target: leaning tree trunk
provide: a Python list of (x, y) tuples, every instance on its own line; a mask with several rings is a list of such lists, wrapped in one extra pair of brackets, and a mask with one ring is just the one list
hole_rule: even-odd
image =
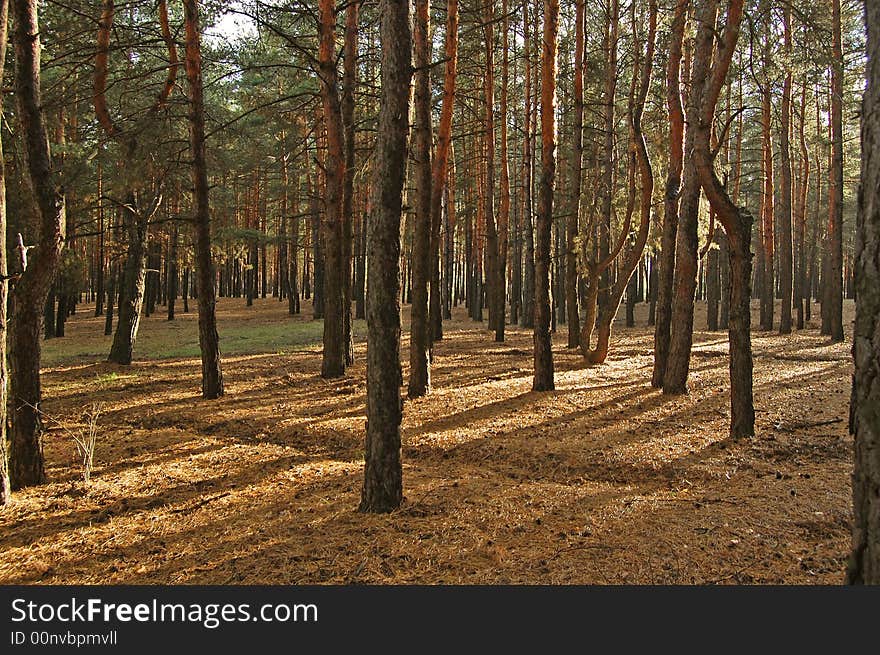
[(367, 416), (364, 482), (359, 510), (366, 512), (390, 512), (400, 505), (402, 498), (402, 468), (400, 458), (400, 425), (402, 417), (400, 350), (400, 222), (406, 166), (412, 43), (408, 0), (379, 0), (380, 34), (382, 54), (381, 97), (375, 155), (372, 212), (368, 225), (367, 323), (368, 329), (367, 372)]
[(39, 222), (39, 240), (13, 292), (14, 317), (9, 328), (11, 417), (12, 429), (9, 457), (9, 477), (13, 489), (40, 483), (45, 479), (41, 434), (40, 408), (41, 398), (40, 369), (42, 314), (51, 282), (57, 271), (64, 240), (65, 217), (63, 194), (56, 185), (45, 122), (41, 112), (40, 41), (36, 0), (17, 0), (13, 3), (15, 55), (15, 93), (28, 180), (35, 214)]
[(534, 368), (533, 391), (546, 391), (555, 389), (550, 324), (551, 317), (549, 272), (550, 268), (550, 249), (556, 158), (556, 69), (559, 4), (558, 0), (544, 0), (543, 49), (541, 63), (542, 76), (541, 101), (542, 165), (536, 226), (535, 253), (535, 324), (533, 336), (534, 344)]
[(854, 372), (850, 416), (850, 430), (855, 437), (853, 485), (853, 503), (854, 511), (852, 551), (847, 572), (847, 583), (880, 584), (880, 412), (880, 342), (877, 337), (880, 332), (880, 5), (870, 2), (865, 4), (868, 51), (867, 84), (862, 113), (862, 147), (861, 180), (858, 203), (855, 249), (856, 312), (853, 341)]
[[(699, 94), (699, 113), (695, 118), (694, 158), (701, 184), (712, 207), (728, 235), (730, 266), (730, 305), (729, 328), (730, 354), (730, 438), (754, 436), (753, 367), (750, 332), (751, 264), (751, 242), (752, 216), (748, 211), (735, 205), (714, 170), (710, 145), (710, 137), (716, 105), (729, 68), (738, 38), (744, 0), (730, 0), (724, 29), (710, 68), (700, 65), (691, 91)], [(697, 8), (697, 52), (711, 52), (716, 31), (717, 0), (703, 0)]]
[[(597, 341), (595, 348), (590, 347), (589, 333), (581, 344), (582, 352), (590, 364), (603, 364), (609, 353), (612, 325), (629, 282), (641, 259), (648, 237), (650, 228), (651, 206), (654, 184), (653, 173), (642, 129), (642, 116), (650, 85), (655, 43), (658, 7), (655, 0), (649, 2), (649, 21), (644, 60), (638, 50), (634, 58), (633, 81), (629, 114), (630, 126), (630, 154), (629, 187), (625, 225), (619, 241), (606, 265), (615, 260), (625, 241), (629, 241), (629, 227), (634, 209), (636, 189), (635, 179), (637, 169), (641, 184), (640, 195), (640, 216), (639, 227), (631, 244), (626, 247), (625, 253), (618, 269), (616, 281), (609, 291), (607, 303), (604, 307), (598, 302)], [(593, 314), (596, 310), (600, 280), (597, 274), (599, 269), (591, 268), (591, 294), (584, 329), (591, 328), (595, 318)], [(634, 42), (638, 39), (633, 20)]]
[[(161, 184), (157, 184), (159, 190), (155, 195), (149, 209), (145, 209), (137, 203), (139, 194), (132, 187), (127, 194), (126, 207), (121, 211), (128, 241), (128, 251), (119, 284), (120, 288), (117, 327), (107, 361), (125, 365), (130, 364), (138, 329), (145, 288), (148, 224), (150, 218), (157, 209), (161, 201)], [(115, 13), (115, 0), (103, 0), (101, 17), (98, 24), (97, 47), (94, 63), (95, 67), (93, 102), (96, 116), (107, 136), (121, 143), (124, 151), (123, 169), (128, 167), (138, 152), (138, 144), (135, 135), (125, 135), (113, 121), (107, 105), (106, 90), (109, 63), (110, 41)], [(170, 29), (166, 0), (159, 0), (157, 8), (160, 28), (170, 56), (165, 85), (149, 111), (149, 116), (154, 117), (160, 108), (165, 105), (175, 85), (178, 64), (177, 49)]]
[(214, 263), (211, 254), (211, 218), (205, 144), (204, 99), (202, 75), (198, 9), (197, 0), (184, 0), (186, 31), (186, 72), (189, 85), (190, 111), (190, 132), (192, 156), (193, 203), (195, 210), (195, 242), (198, 291), (199, 339), (202, 361), (202, 393), (204, 398), (213, 399), (222, 396), (224, 391), (216, 316), (216, 292)]

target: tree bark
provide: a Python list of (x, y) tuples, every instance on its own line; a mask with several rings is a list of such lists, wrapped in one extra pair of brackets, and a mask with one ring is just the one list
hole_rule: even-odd
[[(458, 0), (447, 0), (447, 13), (445, 43), (445, 60), (443, 91), (440, 119), (437, 132), (437, 142), (432, 172), (431, 191), (431, 281), (429, 310), (432, 342), (443, 338), (440, 281), (440, 232), (442, 213), (442, 201), (447, 182), (451, 144), (451, 138), (457, 71), (458, 27)], [(454, 225), (454, 221), (447, 221), (447, 243), (452, 235), (449, 231), (450, 225)], [(449, 247), (445, 248), (447, 264), (451, 255)], [(452, 270), (447, 266), (447, 279)], [(447, 205), (447, 219), (450, 210)]]
[(334, 0), (319, 0), (319, 43), (318, 64), (326, 142), (326, 159), (324, 163), (325, 189), (323, 219), (321, 223), (324, 262), (323, 281), (323, 350), (321, 375), (324, 379), (344, 376), (346, 364), (346, 351), (344, 309), (343, 217), (342, 206), (345, 171), (343, 148), (344, 140), (336, 63), (335, 31), (336, 13)]
[(543, 47), (541, 61), (542, 80), (541, 91), (541, 101), (542, 167), (536, 225), (535, 254), (535, 324), (533, 336), (534, 344), (534, 368), (533, 391), (547, 391), (555, 389), (550, 326), (551, 317), (550, 280), (550, 250), (556, 162), (556, 75), (557, 65), (559, 0), (544, 0)]
[(662, 387), (668, 360), (671, 323), (672, 300), (679, 199), (684, 152), (684, 117), (680, 87), (682, 47), (689, 0), (677, 0), (672, 23), (666, 77), (666, 100), (669, 117), (669, 162), (664, 195), (664, 214), (661, 237), (654, 339), (654, 362), (651, 385), (657, 388)]
[(535, 249), (533, 217), (535, 139), (534, 123), (537, 109), (533, 101), (532, 79), (533, 75), (532, 56), (532, 42), (531, 35), (533, 26), (529, 19), (529, 0), (523, 3), (524, 57), (525, 64), (524, 87), (524, 126), (525, 130), (523, 172), (524, 213), (522, 218), (525, 244), (522, 296), (522, 309), (521, 326), (525, 328), (533, 328), (535, 319)]
[(780, 241), (779, 246), (779, 278), (782, 300), (779, 329), (779, 334), (790, 334), (792, 329), (793, 279), (792, 212), (792, 174), (790, 144), (791, 122), (792, 71), (789, 62), (791, 55), (791, 6), (787, 4), (783, 8), (785, 71), (781, 104), (780, 129), (780, 181), (779, 224)]
[[(691, 93), (699, 96), (699, 112), (695, 119), (694, 157), (701, 184), (711, 205), (728, 236), (731, 280), (729, 330), (730, 352), (730, 403), (731, 409), (730, 438), (754, 436), (753, 369), (750, 334), (751, 262), (751, 241), (752, 217), (748, 211), (735, 205), (714, 170), (710, 145), (712, 124), (719, 95), (728, 71), (738, 38), (743, 9), (743, 0), (729, 0), (725, 25), (710, 68), (698, 65)], [(717, 9), (717, 0), (701, 0), (697, 10), (697, 54), (711, 51), (714, 38)]]
[(760, 326), (762, 330), (769, 331), (773, 329), (774, 317), (775, 277), (775, 251), (773, 162), (771, 112), (771, 82), (769, 78), (770, 56), (772, 46), (770, 32), (772, 19), (769, 0), (763, 0), (762, 6), (764, 31), (763, 71), (764, 77), (761, 90), (762, 102), (761, 126), (762, 130), (762, 178), (763, 182), (761, 231), (762, 237), (762, 249), (760, 295)]
[(861, 132), (862, 140), (861, 177), (856, 221), (855, 260), (856, 311), (853, 340), (854, 371), (849, 426), (854, 439), (853, 505), (852, 548), (846, 578), (849, 584), (880, 584), (880, 414), (877, 409), (880, 405), (880, 298), (880, 6), (870, 2), (864, 5), (867, 30), (867, 89), (863, 99)]
[(224, 390), (219, 343), (216, 320), (216, 306), (215, 270), (211, 252), (211, 217), (205, 143), (204, 105), (198, 7), (197, 0), (183, 0), (185, 19), (186, 41), (186, 72), (188, 81), (190, 105), (190, 135), (193, 160), (191, 171), (193, 184), (193, 203), (195, 211), (195, 241), (198, 299), (199, 340), (202, 362), (202, 396), (208, 399), (218, 398), (224, 394)]
[(343, 85), (341, 109), (344, 134), (345, 162), (342, 215), (342, 247), (343, 315), (343, 345), (346, 366), (354, 364), (354, 354), (351, 318), (352, 288), (352, 265), (354, 202), (355, 148), (356, 135), (354, 114), (355, 106), (354, 94), (357, 81), (357, 53), (359, 2), (351, 2), (346, 6), (345, 21)]
[(712, 56), (712, 43), (702, 44), (704, 49), (699, 50), (699, 41), (693, 55), (691, 67), (691, 82), (686, 111), (687, 129), (684, 139), (683, 181), (680, 193), (673, 279), (669, 349), (663, 381), (663, 391), (667, 394), (686, 394), (693, 337), (694, 306), (698, 267), (698, 227), (700, 192), (700, 183), (694, 158), (694, 138), (701, 93), (696, 80), (705, 75)]
[[(2, 134), (0, 134), (0, 507), (11, 500), (11, 482), (9, 474), (9, 449), (7, 439), (7, 427), (9, 373), (7, 363), (7, 307), (9, 288), (6, 237), (7, 227), (5, 177), (5, 159), (3, 151)], [(8, 35), (8, 22), (9, 0), (0, 0), (0, 78), (5, 73), (5, 69)], [(3, 108), (3, 98), (0, 94), (0, 115)]]
[(494, 0), (489, 0), (485, 8), (484, 27), (485, 74), (484, 79), (485, 114), (484, 133), (485, 163), (485, 181), (483, 193), (483, 201), (486, 239), (486, 265), (487, 301), (489, 312), (489, 329), (495, 331), (495, 342), (503, 342), (505, 327), (503, 267), (501, 259), (500, 238), (495, 218), (494, 190), (495, 186), (495, 128), (494, 105)]
[(413, 136), (415, 200), (415, 208), (412, 253), (412, 290), (410, 352), (410, 374), (408, 386), (408, 397), (412, 398), (424, 396), (430, 391), (430, 358), (431, 336), (430, 332), (428, 298), (431, 270), (431, 236), (432, 228), (431, 205), (431, 106), (430, 85), (429, 0), (415, 0), (415, 14), (413, 40), (415, 75), (415, 119)]
[(38, 223), (39, 241), (28, 258), (29, 264), (21, 274), (13, 292), (14, 319), (9, 327), (11, 417), (12, 429), (9, 457), (9, 476), (12, 489), (42, 483), (45, 478), (44, 462), (42, 449), (40, 408), (41, 396), (40, 368), (42, 313), (51, 282), (57, 271), (64, 242), (65, 214), (63, 194), (56, 184), (45, 121), (41, 112), (40, 41), (36, 0), (15, 0), (13, 4), (15, 55), (15, 93), (29, 189)]
[(828, 233), (829, 263), (827, 280), (823, 280), (823, 284), (827, 285), (828, 318), (831, 341), (836, 342), (844, 340), (843, 320), (842, 316), (843, 288), (842, 222), (843, 214), (843, 142), (842, 119), (843, 87), (843, 60), (841, 34), (841, 14), (840, 0), (832, 0), (832, 47), (831, 70), (831, 156), (829, 192), (829, 210)]
[(366, 512), (390, 512), (400, 505), (402, 498), (402, 470), (400, 458), (400, 425), (402, 416), (400, 351), (400, 220), (402, 209), (402, 194), (406, 167), (412, 46), (408, 0), (380, 0), (380, 35), (382, 52), (381, 97), (375, 155), (372, 213), (368, 226), (369, 276), (367, 280), (368, 349), (367, 354), (367, 417), (364, 482), (359, 510)]
[(578, 280), (576, 240), (579, 234), (579, 222), (581, 211), (581, 195), (584, 151), (583, 146), (584, 100), (584, 58), (585, 40), (584, 36), (585, 0), (576, 0), (576, 6), (573, 84), (574, 98), (574, 117), (572, 155), (572, 185), (570, 196), (569, 214), (566, 221), (567, 243), (565, 254), (566, 278), (566, 303), (568, 318), (568, 348), (577, 348), (580, 341), (580, 333), (578, 299)]

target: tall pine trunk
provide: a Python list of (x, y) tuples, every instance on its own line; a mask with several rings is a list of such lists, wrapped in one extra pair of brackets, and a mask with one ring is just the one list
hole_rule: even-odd
[(534, 344), (534, 368), (533, 391), (548, 391), (554, 389), (554, 369), (552, 353), (550, 281), (549, 277), (551, 260), (550, 248), (556, 162), (556, 86), (559, 4), (558, 0), (544, 0), (543, 47), (541, 61), (542, 80), (541, 93), (541, 125), (542, 143), (541, 158), (542, 166), (537, 213), (535, 247), (535, 323), (533, 336)]
[(345, 169), (343, 146), (344, 140), (336, 63), (336, 47), (335, 30), (336, 16), (335, 3), (331, 0), (319, 0), (319, 42), (318, 65), (326, 143), (324, 211), (320, 225), (323, 245), (323, 350), (321, 374), (323, 378), (341, 377), (345, 373), (347, 344), (345, 338), (344, 299), (343, 196)]
[(416, 0), (413, 41), (415, 74), (415, 120), (413, 137), (415, 200), (415, 208), (412, 253), (412, 294), (410, 348), (410, 376), (408, 386), (408, 396), (412, 398), (424, 396), (430, 391), (430, 334), (428, 298), (431, 269), (431, 113), (430, 79), (429, 8), (429, 0)]
[(197, 0), (184, 0), (186, 39), (186, 55), (185, 60), (189, 91), (190, 109), (190, 135), (193, 160), (191, 170), (193, 185), (193, 203), (195, 211), (195, 241), (198, 299), (199, 342), (202, 361), (202, 396), (211, 400), (222, 396), (224, 391), (219, 343), (216, 320), (216, 306), (215, 270), (211, 252), (211, 217), (205, 143), (204, 103), (198, 9)]
[(366, 512), (391, 512), (402, 502), (402, 468), (400, 458), (400, 425), (402, 417), (400, 350), (400, 222), (407, 153), (407, 137), (409, 110), (409, 89), (412, 70), (412, 46), (408, 0), (379, 0), (380, 36), (382, 52), (381, 97), (375, 153), (372, 213), (368, 225), (367, 323), (368, 327), (367, 372), (367, 416), (364, 482), (359, 510)]
[(684, 117), (680, 87), (682, 47), (689, 0), (677, 0), (672, 24), (666, 78), (666, 100), (669, 117), (669, 160), (664, 197), (664, 214), (662, 226), (655, 317), (654, 348), (654, 362), (651, 386), (662, 387), (668, 361), (676, 242), (676, 235), (678, 227), (678, 210), (684, 152)]
[(829, 210), (828, 233), (829, 261), (827, 279), (823, 280), (823, 285), (827, 285), (827, 304), (829, 330), (832, 341), (843, 341), (844, 335), (842, 312), (843, 294), (843, 264), (842, 241), (843, 197), (843, 142), (842, 119), (843, 87), (843, 59), (841, 37), (841, 13), (840, 0), (832, 0), (832, 47), (831, 70), (831, 156), (829, 192)]

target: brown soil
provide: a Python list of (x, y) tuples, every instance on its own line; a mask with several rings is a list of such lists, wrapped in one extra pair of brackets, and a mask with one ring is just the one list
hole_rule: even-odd
[[(291, 353), (226, 357), (224, 365), (228, 396), (216, 402), (200, 399), (197, 359), (139, 361), (127, 369), (104, 363), (84, 363), (45, 370), (45, 411), (71, 429), (80, 429), (82, 412), (93, 403), (102, 403), (93, 482), (83, 484), (71, 435), (51, 424), (44, 441), (50, 483), (18, 493), (13, 504), (0, 513), (0, 583), (170, 584), (409, 583), (798, 583), (841, 583), (849, 547), (851, 446), (846, 423), (851, 367), (848, 344), (831, 345), (815, 328), (788, 337), (754, 333), (757, 438), (736, 442), (728, 440), (726, 334), (703, 332), (696, 334), (689, 396), (666, 397), (651, 388), (652, 334), (639, 313), (640, 328), (616, 330), (608, 364), (587, 369), (578, 355), (565, 349), (562, 331), (554, 337), (557, 392), (531, 393), (531, 332), (509, 327), (507, 343), (495, 344), (485, 328), (457, 314), (435, 351), (432, 395), (405, 404), (403, 460), (406, 502), (399, 511), (381, 517), (356, 513), (361, 484), (364, 425), (364, 342), (356, 344), (357, 363), (342, 381), (321, 381), (319, 347)], [(309, 316), (287, 319), (279, 302), (257, 301), (250, 319), (305, 321)], [(78, 314), (68, 325), (68, 340), (100, 331), (100, 320)], [(221, 301), (221, 328), (240, 318), (242, 301)], [(158, 316), (147, 329), (164, 329)], [(695, 324), (706, 325), (701, 306)]]

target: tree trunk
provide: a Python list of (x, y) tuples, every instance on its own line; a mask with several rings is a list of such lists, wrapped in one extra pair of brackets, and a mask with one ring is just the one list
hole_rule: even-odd
[(684, 151), (684, 118), (680, 86), (682, 47), (689, 0), (677, 0), (672, 24), (666, 78), (666, 99), (669, 117), (669, 162), (664, 195), (664, 215), (662, 228), (658, 278), (654, 341), (654, 362), (651, 386), (662, 388), (667, 366), (670, 342), (672, 301), (679, 199)]
[(123, 221), (126, 231), (128, 242), (125, 262), (122, 270), (117, 325), (108, 361), (123, 365), (131, 365), (134, 345), (136, 340), (145, 290), (147, 251), (147, 231), (148, 227), (146, 217), (137, 214), (130, 208), (134, 206), (134, 195), (130, 193), (126, 207), (122, 209)]
[(176, 300), (178, 293), (178, 280), (179, 276), (178, 265), (178, 225), (175, 219), (171, 226), (168, 269), (167, 284), (168, 288), (167, 295), (168, 299), (167, 304), (167, 320), (171, 321), (175, 319), (175, 310)]
[(496, 326), (496, 342), (503, 341), (506, 321), (507, 269), (511, 206), (510, 176), (508, 157), (508, 97), (509, 75), (509, 27), (508, 0), (502, 0), (502, 52), (500, 114), (500, 196), (498, 221), (499, 227), (499, 241), (497, 282), (498, 286), (497, 295), (498, 322)]
[(431, 272), (431, 111), (430, 81), (429, 6), (428, 0), (415, 0), (415, 14), (413, 38), (415, 77), (414, 89), (415, 117), (413, 138), (415, 199), (415, 208), (412, 253), (412, 294), (410, 348), (410, 374), (408, 386), (408, 398), (422, 397), (430, 392), (430, 352), (431, 338), (429, 320), (428, 296)]
[(41, 400), (40, 365), (42, 313), (51, 282), (57, 271), (64, 241), (65, 213), (62, 193), (55, 183), (46, 127), (41, 111), (40, 42), (36, 0), (16, 0), (13, 4), (15, 32), (15, 96), (33, 212), (39, 222), (39, 240), (13, 292), (14, 319), (9, 327), (11, 418), (12, 430), (9, 454), (9, 476), (12, 490), (43, 482), (45, 477), (42, 447), (40, 406)]
[(712, 51), (710, 42), (705, 51), (695, 50), (692, 62), (691, 82), (687, 105), (687, 131), (685, 135), (683, 174), (677, 224), (670, 330), (669, 349), (663, 381), (663, 391), (667, 394), (686, 394), (693, 337), (694, 306), (698, 267), (698, 222), (701, 187), (693, 155), (694, 147), (694, 135), (701, 94), (696, 89), (695, 80), (704, 73), (710, 62)]
[[(7, 504), (11, 499), (11, 482), (9, 472), (9, 459), (7, 435), (7, 427), (9, 373), (7, 363), (7, 316), (9, 288), (6, 241), (7, 219), (6, 213), (5, 158), (3, 153), (2, 134), (0, 134), (0, 506)], [(9, 0), (0, 0), (0, 76), (4, 75), (7, 49)], [(0, 114), (3, 108), (3, 99), (0, 95)]]
[(871, 2), (864, 4), (867, 29), (867, 88), (863, 103), (861, 135), (862, 143), (861, 180), (856, 221), (855, 258), (856, 311), (853, 340), (854, 370), (849, 429), (854, 436), (853, 506), (854, 510), (852, 549), (847, 572), (847, 582), (851, 584), (880, 584), (880, 415), (877, 410), (880, 405), (880, 343), (876, 337), (880, 332), (880, 6)]
[(400, 340), (400, 220), (402, 209), (402, 194), (406, 167), (412, 46), (408, 0), (380, 0), (380, 35), (382, 51), (381, 96), (376, 147), (374, 156), (373, 213), (369, 221), (368, 250), (370, 274), (367, 281), (368, 350), (367, 355), (367, 417), (364, 482), (359, 510), (366, 512), (390, 512), (400, 505), (402, 498), (402, 470), (400, 458), (400, 426), (402, 414), (400, 391), (402, 376), (399, 358)]
[(544, 0), (543, 50), (541, 60), (542, 81), (541, 100), (542, 167), (536, 225), (535, 262), (535, 324), (533, 337), (534, 343), (534, 368), (533, 391), (554, 390), (554, 371), (550, 325), (551, 314), (550, 281), (549, 277), (552, 216), (556, 161), (556, 98), (557, 44), (559, 9), (559, 0)]
[[(792, 78), (790, 64), (786, 63), (786, 67), (781, 104), (780, 129), (780, 175), (779, 230), (780, 234), (779, 253), (779, 278), (782, 300), (779, 329), (779, 334), (790, 334), (792, 329), (793, 279), (792, 214), (792, 175), (790, 147)], [(791, 5), (784, 5), (783, 14), (785, 62), (789, 62), (791, 55)]]
[(533, 220), (535, 133), (534, 126), (536, 118), (537, 108), (533, 102), (532, 79), (532, 42), (531, 35), (533, 27), (529, 20), (529, 0), (523, 3), (524, 57), (525, 62), (524, 93), (525, 112), (524, 121), (525, 132), (524, 145), (523, 177), (524, 209), (522, 220), (524, 231), (525, 248), (522, 296), (522, 309), (521, 326), (525, 328), (533, 328), (535, 319), (535, 246)]
[(735, 205), (714, 170), (710, 145), (712, 125), (718, 98), (727, 75), (738, 37), (743, 8), (743, 0), (729, 0), (726, 22), (709, 71), (702, 53), (712, 52), (716, 31), (717, 0), (703, 0), (697, 7), (697, 53), (691, 93), (698, 96), (699, 113), (695, 116), (694, 157), (700, 181), (711, 206), (727, 233), (729, 242), (731, 284), (729, 330), (730, 352), (730, 404), (731, 408), (730, 437), (735, 439), (754, 435), (753, 374), (750, 330), (750, 303), (751, 257), (750, 244), (753, 218), (747, 211)]
[(351, 319), (352, 287), (352, 265), (355, 161), (355, 140), (356, 136), (354, 115), (355, 105), (354, 94), (357, 81), (357, 50), (359, 3), (351, 2), (346, 6), (345, 23), (343, 85), (341, 108), (344, 135), (344, 146), (345, 168), (343, 188), (342, 227), (342, 269), (341, 273), (343, 285), (343, 346), (346, 367), (354, 363), (354, 355)]
[(762, 270), (760, 294), (760, 326), (762, 330), (769, 331), (773, 329), (774, 315), (774, 239), (775, 235), (774, 226), (773, 158), (771, 126), (771, 86), (768, 73), (771, 44), (770, 30), (771, 18), (769, 10), (769, 0), (764, 0), (763, 7), (766, 14), (762, 18), (765, 30), (763, 63), (764, 71), (764, 79), (761, 90), (762, 100), (762, 177), (763, 181), (762, 204)]
[(485, 113), (484, 134), (485, 162), (485, 183), (483, 189), (483, 201), (486, 239), (485, 250), (487, 298), (489, 314), (489, 329), (495, 331), (495, 342), (503, 342), (505, 329), (503, 263), (501, 259), (500, 238), (495, 218), (494, 190), (495, 186), (495, 129), (494, 104), (494, 0), (489, 0), (485, 7), (484, 30), (485, 71), (484, 82)]
[(195, 243), (198, 293), (199, 340), (202, 362), (202, 396), (208, 399), (219, 398), (224, 392), (220, 351), (215, 312), (216, 298), (215, 280), (216, 276), (211, 251), (211, 217), (205, 143), (204, 105), (198, 9), (197, 0), (184, 0), (186, 36), (186, 72), (188, 81), (190, 105), (190, 133), (192, 157), (193, 204), (195, 211)]
[[(429, 319), (432, 342), (443, 338), (442, 322), (445, 312), (441, 312), (440, 267), (440, 232), (442, 213), (442, 201), (446, 186), (448, 174), (457, 69), (458, 27), (458, 0), (447, 0), (447, 13), (445, 43), (445, 62), (442, 105), (437, 134), (437, 143), (432, 173), (431, 190), (431, 242), (430, 246), (431, 258), (431, 277)], [(448, 245), (451, 235), (448, 227), (455, 223), (447, 220), (447, 247), (443, 249), (446, 254), (446, 262), (449, 263), (450, 251)], [(447, 205), (447, 219), (451, 216)], [(447, 279), (449, 276), (449, 267), (447, 266)]]
[(829, 190), (829, 212), (828, 233), (829, 263), (827, 280), (823, 280), (823, 285), (827, 285), (828, 317), (831, 340), (837, 342), (845, 340), (842, 315), (843, 288), (842, 220), (843, 216), (843, 151), (842, 113), (843, 91), (843, 60), (841, 36), (840, 0), (832, 0), (832, 47), (831, 70), (831, 158)]
[(566, 302), (568, 318), (568, 348), (575, 348), (579, 346), (580, 336), (578, 297), (578, 279), (576, 242), (579, 234), (579, 220), (581, 212), (581, 195), (583, 168), (584, 76), (584, 58), (585, 40), (584, 36), (585, 0), (576, 0), (575, 40), (574, 53), (574, 116), (572, 156), (572, 187), (570, 193), (569, 213), (566, 221), (567, 247), (565, 253), (566, 279)]
[(336, 62), (335, 27), (336, 20), (335, 3), (331, 0), (319, 0), (319, 46), (318, 63), (326, 142), (326, 160), (324, 164), (325, 188), (323, 219), (321, 223), (324, 253), (323, 336), (323, 350), (321, 374), (323, 378), (341, 377), (345, 374), (346, 352), (344, 310), (343, 221), (342, 206), (345, 170), (343, 147), (344, 141)]

